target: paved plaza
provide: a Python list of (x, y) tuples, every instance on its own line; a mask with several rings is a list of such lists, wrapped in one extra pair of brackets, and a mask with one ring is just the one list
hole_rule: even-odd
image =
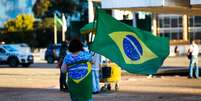
[[(120, 82), (120, 87), (119, 91), (115, 92), (113, 87), (111, 91), (103, 92), (97, 95), (93, 95), (94, 101), (200, 101), (201, 97), (201, 79), (188, 79), (187, 76), (174, 74), (172, 75), (165, 75), (161, 74), (153, 77), (154, 78), (147, 78), (147, 76), (129, 74), (127, 73), (123, 73), (122, 78)], [(70, 101), (69, 94), (58, 90), (59, 86), (58, 82), (59, 76), (59, 70), (55, 68), (56, 64), (35, 63), (31, 67), (27, 68), (20, 68), (22, 67), (14, 68), (10, 68), (6, 65), (0, 66), (0, 100), (3, 101)], [(177, 68), (187, 70), (188, 60), (183, 57), (169, 57), (165, 62), (163, 66), (165, 66), (159, 70), (172, 69)]]

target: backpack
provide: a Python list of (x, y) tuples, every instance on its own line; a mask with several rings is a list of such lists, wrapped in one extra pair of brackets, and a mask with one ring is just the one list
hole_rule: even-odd
[(191, 50), (188, 50), (187, 57), (189, 60), (192, 58), (192, 52), (189, 51)]

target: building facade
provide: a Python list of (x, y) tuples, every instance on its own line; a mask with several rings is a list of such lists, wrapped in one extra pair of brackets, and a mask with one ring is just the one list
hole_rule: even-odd
[[(161, 14), (162, 15), (158, 15), (158, 28), (157, 35), (168, 37), (172, 40), (183, 40), (183, 26), (182, 19), (183, 21), (182, 15), (168, 14), (165, 15)], [(188, 39), (201, 40), (201, 16), (191, 16), (189, 17), (188, 18)]]
[(150, 12), (152, 17), (152, 31), (154, 35), (162, 36), (167, 37), (171, 39), (171, 44), (187, 44), (193, 39), (194, 39), (200, 43), (201, 41), (201, 25), (200, 27), (201, 21), (201, 0), (136, 0), (132, 1), (128, 0), (103, 0), (101, 1), (102, 7), (103, 9), (120, 10), (128, 10), (132, 12), (140, 12), (138, 11), (146, 12)]

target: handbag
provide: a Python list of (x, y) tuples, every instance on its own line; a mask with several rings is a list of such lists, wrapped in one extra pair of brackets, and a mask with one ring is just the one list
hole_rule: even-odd
[(192, 52), (190, 52), (187, 54), (187, 58), (190, 60), (192, 57)]

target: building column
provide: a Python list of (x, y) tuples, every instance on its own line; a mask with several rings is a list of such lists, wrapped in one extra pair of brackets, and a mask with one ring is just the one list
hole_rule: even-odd
[[(88, 0), (88, 21), (89, 23), (94, 21), (94, 11), (93, 4), (93, 0)], [(89, 34), (89, 42), (92, 42), (94, 37), (93, 33), (91, 31)]]
[(137, 23), (136, 12), (132, 12), (133, 16), (132, 23), (133, 27), (137, 27)]
[(93, 22), (94, 20), (94, 11), (93, 4), (93, 0), (88, 0), (88, 18), (89, 16), (88, 20), (89, 22)]
[(158, 30), (157, 23), (157, 14), (153, 13), (152, 16), (152, 31), (153, 35), (157, 36), (157, 31), (158, 33), (157, 28)]
[(57, 23), (55, 19), (57, 18), (55, 18), (56, 16), (55, 12), (54, 15), (54, 44), (57, 44)]
[(183, 15), (182, 19), (183, 18), (182, 22), (183, 24), (183, 39), (184, 41), (188, 41), (188, 15), (184, 14), (186, 15)]

